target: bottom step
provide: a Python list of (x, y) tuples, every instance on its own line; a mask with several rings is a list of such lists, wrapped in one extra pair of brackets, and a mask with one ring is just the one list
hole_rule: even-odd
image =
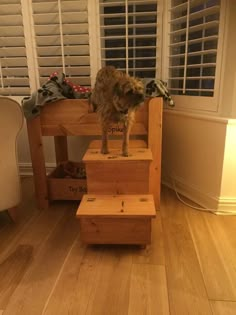
[(155, 217), (156, 214), (153, 197), (152, 195), (90, 195), (84, 195), (81, 202), (76, 215), (80, 219), (81, 235), (81, 239), (84, 243), (91, 244), (138, 244), (143, 245), (150, 244), (151, 240), (151, 219)]

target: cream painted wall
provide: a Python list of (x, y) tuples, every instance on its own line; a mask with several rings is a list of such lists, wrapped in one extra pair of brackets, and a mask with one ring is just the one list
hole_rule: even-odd
[(176, 185), (176, 188), (186, 196), (207, 208), (217, 208), (218, 201), (221, 191), (222, 172), (223, 166), (226, 131), (227, 125), (227, 120), (219, 118), (188, 114), (170, 110), (164, 110), (163, 121), (163, 136), (162, 159), (162, 165), (163, 181), (173, 187), (173, 179)]
[[(27, 133), (26, 120), (24, 126), (18, 137), (17, 141), (18, 151), (18, 158), (21, 174), (25, 174), (32, 173), (31, 159)], [(75, 161), (80, 161), (85, 153), (90, 141), (90, 137), (68, 137), (68, 147), (69, 159)], [(50, 169), (55, 166), (55, 158), (54, 141), (53, 137), (43, 137), (43, 144), (45, 156), (46, 167)]]
[(224, 159), (222, 177), (221, 191), (220, 193), (221, 199), (230, 199), (235, 200), (235, 205), (236, 203), (236, 120), (230, 120), (227, 126), (225, 144)]

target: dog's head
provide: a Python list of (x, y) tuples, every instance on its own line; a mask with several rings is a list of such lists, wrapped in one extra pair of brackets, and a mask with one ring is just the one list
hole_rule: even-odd
[(113, 102), (115, 107), (118, 112), (125, 115), (127, 114), (129, 110), (135, 110), (143, 103), (144, 99), (144, 87), (142, 82), (138, 79), (134, 78), (135, 77), (123, 76), (125, 77), (119, 79), (117, 83), (115, 84), (113, 92)]

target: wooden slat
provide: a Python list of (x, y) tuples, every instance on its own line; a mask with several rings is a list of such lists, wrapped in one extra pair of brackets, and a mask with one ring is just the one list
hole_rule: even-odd
[(35, 118), (27, 121), (27, 126), (28, 134), (32, 164), (34, 176), (35, 192), (38, 206), (41, 210), (48, 207), (48, 199), (47, 184), (46, 171), (44, 153), (43, 149), (42, 136), (40, 124), (40, 118), (39, 116)]
[[(58, 125), (54, 124), (46, 125), (42, 125), (42, 135), (45, 136), (67, 136), (65, 135), (72, 136), (82, 135), (85, 136), (91, 136), (101, 135), (101, 128), (99, 124), (83, 124), (77, 123), (79, 124), (75, 124), (69, 123), (71, 124), (60, 124)], [(131, 135), (145, 135), (148, 133), (147, 132), (143, 124), (139, 123), (135, 123), (132, 127), (131, 131)], [(110, 135), (116, 135), (120, 136), (123, 134), (123, 130), (122, 126), (118, 125), (113, 125), (108, 131)]]
[(149, 101), (149, 116), (148, 123), (149, 121), (148, 134), (148, 147), (152, 150), (153, 160), (150, 166), (149, 186), (149, 190), (154, 196), (155, 203), (156, 209), (160, 209), (160, 194), (161, 172), (161, 162), (162, 140), (162, 121), (163, 99), (161, 98), (154, 98)]
[(60, 163), (68, 160), (68, 152), (67, 137), (59, 136), (54, 136), (55, 150), (56, 160), (57, 166)]
[[(80, 124), (98, 123), (98, 117), (96, 113), (89, 113), (90, 107), (89, 103), (87, 99), (67, 99), (63, 100), (57, 101), (49, 103), (42, 108), (40, 116), (42, 125), (69, 124), (75, 124), (82, 123)], [(140, 106), (136, 113), (135, 117), (135, 121), (144, 123), (146, 126), (147, 122), (147, 108), (148, 98), (144, 105)]]

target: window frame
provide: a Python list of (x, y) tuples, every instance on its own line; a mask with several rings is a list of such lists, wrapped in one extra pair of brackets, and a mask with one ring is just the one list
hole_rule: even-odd
[[(218, 36), (217, 50), (216, 69), (215, 73), (214, 94), (213, 96), (205, 96), (175, 95), (171, 95), (175, 103), (175, 109), (177, 110), (197, 112), (216, 114), (219, 113), (220, 107), (220, 97), (221, 89), (220, 89), (222, 77), (220, 74), (222, 73), (223, 56), (224, 52), (223, 52), (225, 33), (225, 22), (226, 6), (226, 2), (221, 0), (220, 9), (219, 29)], [(170, 23), (168, 23), (167, 26), (168, 39), (166, 45), (168, 46), (166, 49), (168, 52), (165, 59), (165, 68), (163, 76), (164, 81), (168, 82), (169, 72), (169, 63), (168, 59), (170, 54), (169, 48), (170, 44), (170, 35), (169, 37), (170, 29)], [(167, 17), (167, 21), (170, 21), (170, 16), (171, 0), (167, 0), (169, 1), (165, 7), (165, 14)]]

